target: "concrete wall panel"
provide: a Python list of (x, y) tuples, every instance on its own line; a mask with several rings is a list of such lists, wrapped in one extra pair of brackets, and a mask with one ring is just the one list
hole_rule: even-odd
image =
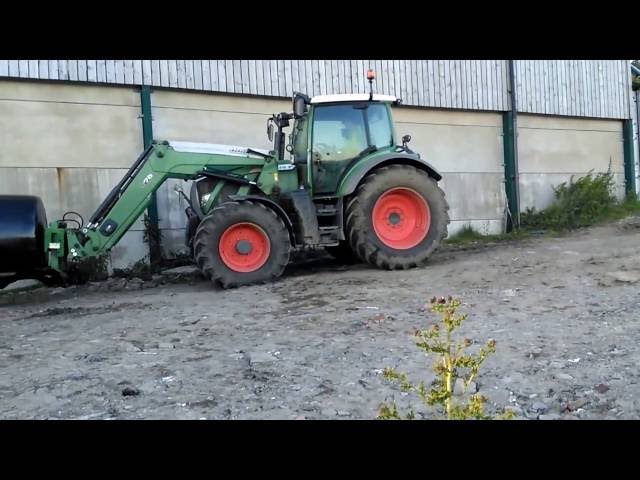
[(521, 210), (532, 207), (543, 209), (551, 203), (554, 197), (553, 188), (563, 182), (568, 182), (573, 174), (574, 178), (582, 177), (591, 171), (595, 174), (606, 171), (610, 167), (615, 179), (615, 193), (621, 199), (624, 194), (624, 168), (622, 122), (615, 120), (588, 120), (553, 117), (538, 117), (530, 115), (520, 115), (519, 120), (519, 135), (518, 139), (519, 155)]
[(133, 101), (137, 94), (130, 89), (95, 87), (19, 82), (0, 82), (0, 141), (3, 147), (0, 153), (0, 166), (32, 167), (128, 167), (142, 150), (142, 136), (139, 105)]
[(412, 138), (409, 148), (421, 154), (422, 158), (431, 163), (443, 173), (453, 172), (460, 173), (485, 173), (489, 172), (502, 174), (503, 148), (501, 118), (499, 114), (472, 113), (466, 112), (406, 109), (394, 109), (397, 134), (400, 140), (404, 134), (410, 134)]

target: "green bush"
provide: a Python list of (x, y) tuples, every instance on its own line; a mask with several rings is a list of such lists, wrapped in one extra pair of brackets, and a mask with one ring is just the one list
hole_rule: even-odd
[(576, 180), (572, 176), (569, 182), (565, 182), (554, 188), (555, 198), (552, 204), (547, 208), (541, 211), (530, 208), (521, 214), (521, 226), (528, 229), (549, 229), (564, 230), (592, 225), (608, 218), (615, 213), (618, 203), (613, 193), (614, 182), (612, 172), (595, 174), (590, 173)]

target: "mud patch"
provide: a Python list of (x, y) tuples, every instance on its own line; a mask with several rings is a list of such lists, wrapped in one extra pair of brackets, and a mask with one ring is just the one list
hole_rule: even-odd
[(26, 319), (30, 318), (49, 317), (63, 315), (68, 318), (81, 317), (91, 315), (97, 315), (116, 312), (126, 310), (138, 310), (147, 307), (147, 305), (142, 303), (124, 303), (107, 306), (97, 307), (51, 307), (23, 318)]

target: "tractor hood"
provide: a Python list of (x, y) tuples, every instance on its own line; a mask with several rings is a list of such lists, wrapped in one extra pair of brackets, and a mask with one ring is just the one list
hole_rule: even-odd
[(168, 141), (170, 147), (176, 152), (195, 153), (212, 154), (243, 157), (258, 158), (263, 158), (262, 156), (250, 151), (259, 152), (265, 155), (269, 156), (270, 154), (268, 150), (256, 148), (230, 145), (192, 142), (174, 141)]

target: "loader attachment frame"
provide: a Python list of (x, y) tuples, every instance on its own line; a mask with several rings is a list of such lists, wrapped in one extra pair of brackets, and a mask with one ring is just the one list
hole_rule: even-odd
[(262, 192), (269, 194), (274, 185), (268, 176), (271, 171), (277, 171), (277, 163), (273, 157), (246, 149), (242, 155), (234, 154), (229, 155), (210, 153), (176, 151), (169, 141), (161, 144), (153, 143), (139, 156), (131, 167), (91, 216), (87, 224), (80, 229), (68, 228), (63, 221), (54, 222), (46, 229), (44, 246), (50, 268), (63, 274), (68, 268), (68, 261), (100, 256), (114, 247), (141, 216), (150, 203), (156, 191), (169, 179), (193, 180), (206, 176), (210, 176), (222, 179), (227, 182), (234, 182), (241, 186), (261, 187)]

